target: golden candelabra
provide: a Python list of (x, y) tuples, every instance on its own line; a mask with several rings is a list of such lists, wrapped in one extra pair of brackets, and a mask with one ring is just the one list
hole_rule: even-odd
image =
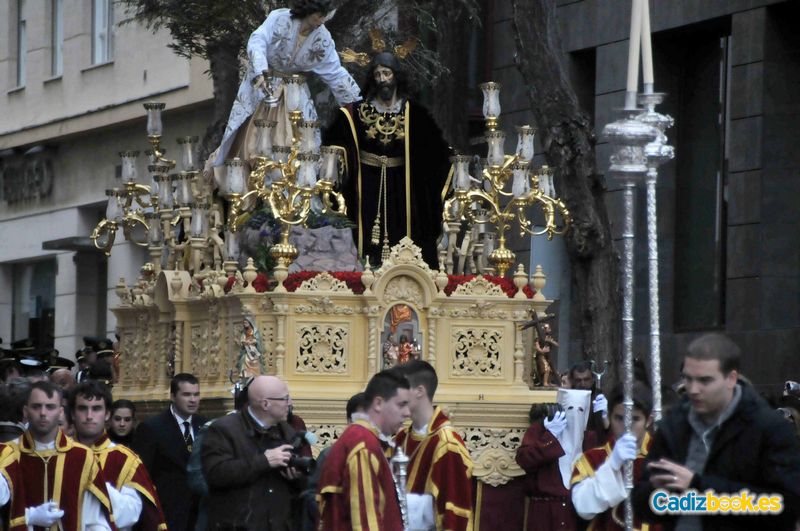
[[(304, 81), (301, 75), (283, 77), (285, 99), (292, 127), (292, 146), (288, 149), (272, 145), (276, 122), (254, 121), (257, 130), (256, 153), (246, 164), (238, 159), (227, 161), (226, 190), (231, 203), (228, 225), (232, 232), (239, 231), (248, 216), (259, 204), (268, 204), (273, 215), (282, 225), (280, 242), (272, 246), (270, 253), (283, 270), (298, 256), (297, 248), (288, 241), (291, 226), (305, 226), (315, 198), (319, 199), (320, 213), (331, 211), (346, 216), (346, 208), (342, 195), (332, 189), (339, 172), (338, 152), (332, 148), (319, 146), (316, 141), (319, 135), (318, 123), (304, 121), (300, 105), (299, 90)], [(253, 169), (246, 180), (243, 173), (248, 166)]]
[(164, 157), (165, 151), (161, 146), (163, 128), (161, 114), (166, 105), (156, 102), (144, 103), (147, 114), (147, 139), (152, 149), (145, 152), (148, 159), (147, 171), (151, 178), (149, 186), (138, 182), (138, 151), (121, 151), (121, 187), (107, 190), (108, 200), (106, 215), (93, 230), (91, 237), (96, 247), (110, 256), (118, 228), (122, 228), (125, 239), (137, 245), (148, 248), (153, 269), (156, 273), (161, 270), (163, 257), (169, 269), (191, 269), (197, 276), (203, 268), (221, 269), (224, 243), (219, 236), (222, 222), (219, 205), (214, 203), (211, 181), (201, 178), (196, 152), (198, 137), (193, 136), (176, 139), (181, 148), (183, 171), (172, 173), (178, 163)]
[[(484, 95), (483, 109), (487, 130), (485, 134), (488, 145), (487, 165), (481, 171), (481, 179), (474, 179), (469, 174), (470, 157), (462, 156), (454, 157), (454, 194), (444, 204), (444, 221), (449, 222), (459, 222), (465, 220), (470, 224), (492, 223), (497, 227), (498, 247), (489, 254), (489, 261), (496, 267), (498, 275), (503, 276), (514, 263), (516, 256), (506, 245), (506, 232), (514, 221), (518, 224), (520, 236), (547, 234), (548, 240), (567, 231), (572, 220), (569, 211), (561, 200), (556, 198), (552, 180), (552, 171), (544, 165), (536, 176), (529, 170), (534, 151), (534, 129), (529, 126), (517, 127), (518, 137), (517, 152), (513, 155), (505, 155), (504, 150), (505, 132), (497, 130), (500, 111), (499, 94), (500, 84), (492, 82), (481, 85)], [(528, 207), (540, 205), (544, 220), (543, 228), (536, 230), (527, 215)], [(561, 216), (562, 224), (557, 224), (557, 214)]]

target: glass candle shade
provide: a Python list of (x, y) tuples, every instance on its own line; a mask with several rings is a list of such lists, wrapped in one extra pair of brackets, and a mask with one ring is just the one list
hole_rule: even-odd
[(185, 207), (192, 203), (194, 200), (192, 189), (192, 182), (193, 174), (186, 172), (181, 172), (176, 179), (176, 200), (180, 207)]
[(226, 169), (226, 193), (244, 195), (245, 187), (244, 162), (239, 157), (225, 161)]
[(155, 102), (149, 102), (142, 104), (146, 110), (147, 118), (147, 132), (148, 136), (161, 136), (163, 131), (162, 117), (161, 116), (162, 112), (165, 107), (165, 103)]
[(119, 153), (121, 161), (121, 178), (123, 182), (130, 183), (136, 182), (138, 177), (137, 166), (139, 151), (124, 151)]
[(177, 138), (177, 142), (180, 146), (182, 158), (182, 167), (184, 171), (194, 171), (199, 169), (197, 159), (195, 148), (199, 139), (197, 136), (188, 136), (186, 137)]
[(240, 252), (239, 248), (238, 235), (228, 230), (225, 234), (226, 261), (237, 261), (239, 257)]
[(512, 195), (516, 198), (522, 197), (530, 191), (530, 181), (528, 171), (528, 163), (523, 161), (518, 161), (510, 166), (512, 173)]
[(304, 82), (303, 76), (298, 75), (287, 76), (284, 80), (286, 99), (286, 106), (289, 111), (295, 111), (300, 110), (301, 98), (301, 87)]
[(493, 82), (488, 82), (480, 85), (480, 88), (483, 94), (483, 112), (484, 118), (495, 118), (499, 116), (501, 112), (499, 93), (501, 86), (499, 83)]
[(301, 154), (296, 157), (299, 163), (299, 167), (297, 172), (296, 183), (298, 187), (312, 188), (316, 184), (317, 178), (317, 171), (316, 164), (319, 159), (319, 155), (311, 154)]
[(457, 190), (467, 190), (470, 188), (471, 180), (468, 167), (471, 160), (471, 156), (458, 155), (450, 158), (450, 160), (454, 166), (454, 188)]
[(338, 181), (338, 173), (339, 151), (332, 147), (324, 146), (320, 148), (321, 158), (321, 166), (320, 179), (332, 182)]
[(105, 190), (108, 197), (105, 216), (106, 220), (118, 222), (121, 221), (124, 215), (124, 210), (121, 203), (118, 191), (113, 189)]
[(502, 131), (490, 131), (485, 134), (488, 146), (487, 157), (487, 161), (490, 166), (499, 166), (503, 164), (504, 160), (504, 151), (505, 133)]
[(275, 128), (278, 122), (259, 119), (253, 121), (257, 132), (255, 153), (259, 156), (268, 158), (272, 158), (273, 152), (273, 139)]
[(192, 238), (202, 238), (206, 236), (208, 225), (208, 205), (201, 203), (199, 203), (192, 206), (191, 214), (192, 214), (190, 226), (190, 230)]
[(534, 156), (534, 144), (535, 128), (528, 125), (523, 125), (516, 128), (518, 135), (517, 149), (516, 152), (520, 160), (530, 163)]
[(303, 121), (299, 126), (301, 141), (300, 151), (308, 153), (319, 153), (320, 146), (318, 140), (319, 136), (319, 122), (315, 121)]
[(151, 213), (146, 216), (148, 227), (148, 242), (150, 246), (159, 246), (163, 240), (160, 219), (159, 215), (155, 213)]

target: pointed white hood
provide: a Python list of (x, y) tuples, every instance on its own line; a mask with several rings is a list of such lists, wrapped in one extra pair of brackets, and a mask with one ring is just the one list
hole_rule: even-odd
[(590, 414), (591, 391), (587, 390), (563, 389), (559, 388), (557, 392), (557, 402), (566, 414), (567, 425), (564, 431), (559, 435), (558, 440), (565, 453), (558, 461), (564, 487), (569, 489), (574, 461), (582, 454), (583, 438)]

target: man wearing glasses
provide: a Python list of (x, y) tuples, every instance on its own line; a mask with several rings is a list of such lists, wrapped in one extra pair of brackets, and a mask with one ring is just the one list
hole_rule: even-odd
[(248, 405), (240, 410), (219, 419), (210, 425), (203, 441), (202, 452), (203, 472), (209, 488), (208, 506), (208, 529), (287, 529), (292, 527), (292, 505), (302, 491), (306, 480), (304, 475), (288, 465), (292, 452), (291, 442), (296, 432), (286, 421), (292, 401), (286, 383), (274, 376), (257, 376), (248, 387)]

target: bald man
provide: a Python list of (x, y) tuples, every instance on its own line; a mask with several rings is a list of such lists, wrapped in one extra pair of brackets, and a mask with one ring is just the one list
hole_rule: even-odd
[(61, 368), (54, 371), (50, 376), (50, 381), (62, 389), (65, 393), (69, 393), (77, 384), (75, 377), (72, 374), (69, 369)]
[(296, 470), (287, 466), (292, 453), (290, 443), (296, 432), (286, 421), (289, 408), (292, 403), (286, 382), (272, 376), (259, 376), (254, 379), (248, 389), (248, 405), (241, 410), (217, 420), (210, 425), (203, 442), (202, 451), (203, 472), (209, 487), (209, 497), (207, 503), (209, 529), (232, 528), (273, 530), (293, 528), (292, 505), (304, 488), (306, 478)]

